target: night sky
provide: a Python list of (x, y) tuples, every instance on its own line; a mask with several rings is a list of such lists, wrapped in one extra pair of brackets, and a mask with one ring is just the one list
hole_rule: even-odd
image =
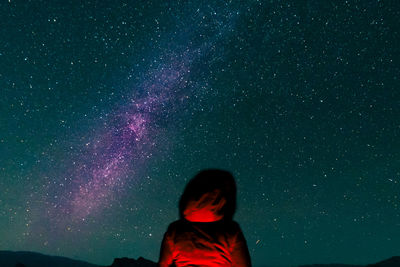
[(111, 264), (114, 257), (143, 257), (157, 261), (162, 237), (169, 223), (178, 218), (177, 202), (187, 181), (203, 168), (220, 168), (232, 171), (238, 184), (238, 208), (235, 218), (243, 229), (254, 265), (272, 264), (281, 265), (334, 262), (367, 264), (400, 254), (400, 34), (399, 29), (400, 5), (399, 1), (311, 1), (233, 1), (211, 0), (167, 1), (10, 1), (0, 2), (0, 250), (27, 250), (80, 259), (99, 264)]

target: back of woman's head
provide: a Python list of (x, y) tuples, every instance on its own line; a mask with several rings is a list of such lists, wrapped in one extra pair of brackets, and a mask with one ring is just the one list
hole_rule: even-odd
[(179, 209), (180, 217), (193, 222), (209, 222), (218, 221), (223, 219), (228, 220), (232, 220), (236, 207), (236, 183), (231, 173), (227, 171), (215, 169), (208, 169), (199, 172), (194, 178), (192, 178), (186, 186), (179, 203)]

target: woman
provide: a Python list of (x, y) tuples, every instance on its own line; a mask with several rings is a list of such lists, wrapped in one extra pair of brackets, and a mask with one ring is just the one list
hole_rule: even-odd
[(233, 177), (229, 172), (221, 170), (210, 169), (201, 171), (187, 184), (179, 203), (179, 207), (180, 219), (170, 224), (163, 238), (158, 266), (162, 267), (171, 266), (246, 266), (251, 266), (250, 256), (245, 239), (239, 225), (232, 219), (236, 208), (236, 185)]

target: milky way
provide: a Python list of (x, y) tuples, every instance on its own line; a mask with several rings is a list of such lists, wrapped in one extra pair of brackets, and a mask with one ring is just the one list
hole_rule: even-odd
[[(219, 10), (218, 14), (212, 7), (206, 6), (196, 9), (196, 15), (186, 22), (179, 21), (179, 25), (184, 25), (181, 38), (173, 42), (168, 43), (168, 49), (164, 54), (157, 57), (161, 59), (150, 67), (142, 76), (142, 81), (131, 89), (132, 95), (124, 102), (114, 109), (113, 114), (107, 114), (107, 118), (100, 129), (94, 131), (94, 136), (89, 137), (89, 141), (81, 151), (79, 158), (74, 159), (72, 168), (68, 170), (70, 182), (61, 188), (50, 187), (49, 191), (53, 191), (47, 201), (49, 207), (47, 211), (48, 215), (52, 221), (64, 228), (72, 223), (78, 223), (84, 221), (88, 216), (97, 214), (112, 202), (116, 192), (121, 192), (128, 181), (141, 178), (135, 177), (135, 168), (140, 168), (153, 153), (158, 142), (157, 137), (165, 124), (174, 123), (170, 117), (176, 116), (178, 110), (183, 111), (186, 102), (195, 100), (189, 100), (194, 94), (201, 95), (195, 90), (201, 90), (196, 83), (196, 77), (201, 76), (201, 68), (207, 69), (212, 62), (207, 58), (210, 53), (215, 53), (216, 45), (233, 31), (234, 23), (239, 11), (230, 10), (228, 5), (223, 5), (223, 10)], [(210, 19), (206, 24), (191, 27), (191, 21), (201, 20)]]
[(81, 259), (104, 266), (110, 265), (115, 257), (142, 257), (157, 260), (163, 234), (170, 223), (179, 217), (177, 205), (187, 180), (203, 168), (219, 168), (231, 171), (237, 180), (238, 196), (235, 218), (244, 232), (254, 266), (294, 266), (305, 264), (337, 262), (366, 265), (399, 254), (400, 232), (400, 153), (400, 85), (398, 61), (399, 7), (396, 1), (348, 1), (244, 0), (117, 1), (1, 1), (0, 7), (0, 250), (24, 250)]

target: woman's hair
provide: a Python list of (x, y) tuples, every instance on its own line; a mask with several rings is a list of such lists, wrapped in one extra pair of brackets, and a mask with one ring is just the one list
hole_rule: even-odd
[(234, 178), (230, 172), (224, 170), (214, 169), (207, 169), (201, 171), (188, 182), (182, 195), (179, 202), (179, 213), (181, 218), (185, 218), (185, 211), (188, 207), (188, 204), (194, 202), (203, 201), (206, 195), (212, 195), (210, 204), (214, 206), (218, 206), (218, 213), (224, 220), (232, 220), (236, 209), (236, 184)]

